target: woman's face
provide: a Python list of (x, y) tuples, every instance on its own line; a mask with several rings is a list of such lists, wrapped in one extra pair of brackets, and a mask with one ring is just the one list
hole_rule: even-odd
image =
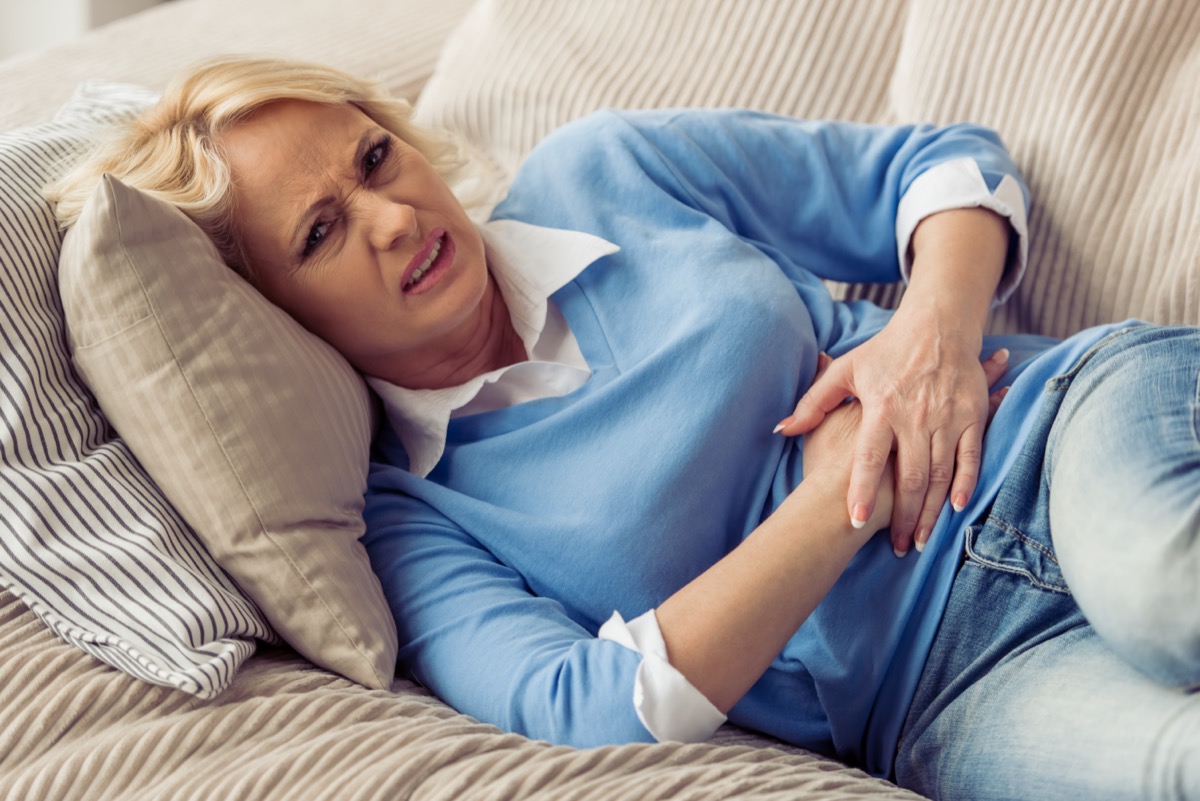
[(477, 325), (488, 276), (482, 239), (456, 198), (423, 156), (351, 105), (325, 105), (295, 101), (282, 101), (266, 105), (220, 138), (232, 171), (236, 222), (260, 292), (338, 350), (360, 371), (394, 380), (404, 364), (429, 365)]

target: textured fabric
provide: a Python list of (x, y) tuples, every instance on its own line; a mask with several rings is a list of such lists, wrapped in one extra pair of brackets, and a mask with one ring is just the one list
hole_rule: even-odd
[[(1032, 190), (1030, 275), (1012, 299), (992, 316), (992, 331), (1023, 331), (1063, 337), (1089, 325), (1135, 317), (1162, 323), (1200, 324), (1200, 297), (1194, 271), (1200, 255), (1200, 138), (1189, 134), (1200, 127), (1200, 5), (1188, 0), (1106, 0), (1066, 4), (1052, 0), (796, 2), (792, 0), (658, 0), (481, 0), (456, 32), (417, 106), (421, 120), (457, 129), (502, 161), (511, 173), (538, 140), (556, 127), (600, 107), (747, 106), (804, 118), (836, 118), (888, 122), (979, 122), (999, 131)], [(838, 289), (890, 305), (898, 301), (900, 285)]]
[(262, 54), (313, 60), (379, 81), (393, 93), (410, 100), (415, 99), (432, 71), (445, 38), (471, 4), (472, 0), (355, 0), (332, 9), (328, 3), (289, 0), (171, 0), (49, 49), (19, 56), (0, 63), (0, 131), (47, 120), (81, 82), (93, 80), (122, 81), (161, 90), (174, 74), (199, 59), (226, 53)]
[(395, 625), (360, 542), (362, 502), (372, 429), (370, 400), (364, 382), (339, 354), (262, 297), (224, 264), (207, 236), (179, 210), (105, 176), (65, 239), (60, 260), (60, 287), (73, 362), (109, 420), (212, 555), (258, 605), (278, 633), (311, 661), (374, 688), (389, 687), (396, 660)]
[(58, 635), (110, 664), (152, 682), (178, 687), (205, 697), (217, 693), (254, 649), (254, 639), (273, 636), (259, 611), (245, 599), (198, 542), (123, 441), (114, 434), (70, 364), (55, 276), (61, 236), (40, 188), (110, 124), (144, 106), (150, 98), (145, 90), (111, 85), (85, 89), (50, 125), (0, 135), (0, 355), (0, 581), (24, 600)]
[(367, 690), (322, 670), (286, 651), (266, 648), (249, 661), (222, 697), (205, 703), (188, 694), (138, 683), (55, 639), (12, 594), (0, 593), (0, 798), (28, 801), (345, 801), (391, 801), (414, 798), (465, 801), (608, 801), (631, 798), (659, 801), (793, 801), (810, 798), (825, 801), (917, 801), (920, 797), (857, 771), (777, 743), (768, 748), (734, 729), (722, 730), (712, 745), (655, 744), (577, 751), (505, 734), (455, 713), (412, 684), (397, 681), (391, 693)]
[[(891, 315), (868, 303), (834, 303), (821, 279), (897, 277), (894, 223), (901, 197), (918, 176), (946, 161), (972, 157), (991, 186), (1016, 175), (992, 133), (976, 127), (877, 127), (839, 123), (808, 123), (749, 112), (660, 112), (599, 113), (553, 133), (530, 155), (496, 217), (592, 233), (620, 246), (553, 296), (578, 339), (593, 375), (577, 393), (451, 421), (444, 460), (423, 480), (402, 469), (408, 460), (394, 434), (381, 434), (369, 485), (366, 544), (401, 630), (400, 661), (450, 705), (505, 728), (578, 746), (648, 739), (631, 699), (641, 656), (594, 635), (614, 609), (629, 620), (652, 608), (738, 545), (801, 481), (801, 441), (770, 434), (812, 378), (818, 349), (840, 354), (876, 333)], [(1090, 331), (1034, 359), (1049, 343), (1043, 337), (1004, 337), (985, 346), (1011, 348), (1015, 375), (1029, 369), (1033, 378), (1017, 381), (988, 435), (980, 486), (964, 512), (943, 514), (923, 554), (897, 560), (886, 534), (870, 541), (767, 672), (728, 715), (730, 720), (887, 774), (900, 728), (962, 552), (961, 528), (983, 510), (1003, 478), (1039, 398), (1037, 372), (1063, 370), (1103, 331)]]
[(1060, 337), (1089, 325), (1132, 317), (1160, 323), (1200, 324), (1200, 286), (1196, 285), (1200, 258), (1200, 138), (1192, 134), (1200, 128), (1200, 5), (1190, 0), (1101, 0), (1079, 4), (1032, 0), (945, 3), (938, 0), (914, 0), (909, 4), (901, 49), (892, 81), (893, 112), (898, 118), (937, 121), (968, 119), (999, 129), (1032, 190), (1030, 275), (1012, 302), (995, 313), (993, 329), (1034, 331)]

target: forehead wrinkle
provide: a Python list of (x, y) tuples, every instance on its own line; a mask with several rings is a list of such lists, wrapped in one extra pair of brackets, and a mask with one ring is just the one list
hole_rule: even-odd
[(285, 243), (291, 244), (303, 222), (307, 221), (308, 212), (314, 203), (332, 197), (335, 205), (343, 204), (347, 194), (343, 185), (348, 177), (356, 183), (357, 177), (353, 164), (353, 152), (350, 159), (351, 167), (341, 170), (342, 158), (335, 152), (338, 148), (316, 141), (306, 141), (297, 155), (297, 169), (286, 172), (279, 184), (280, 195), (292, 199), (284, 219), (282, 233)]

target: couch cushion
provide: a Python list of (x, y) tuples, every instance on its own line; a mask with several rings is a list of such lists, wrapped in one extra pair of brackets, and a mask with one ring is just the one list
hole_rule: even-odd
[[(882, 120), (890, 116), (888, 89), (902, 34), (905, 4), (888, 0), (845, 0), (835, 3), (782, 0), (577, 0), (479, 0), (448, 40), (434, 73), (416, 105), (416, 119), (426, 125), (454, 129), (497, 161), (510, 178), (535, 144), (553, 129), (602, 107), (743, 106), (800, 117)], [(901, 293), (899, 284), (854, 289), (886, 305), (894, 303)], [(842, 296), (853, 288), (831, 283), (831, 290)]]
[[(747, 106), (800, 117), (836, 117), (878, 122), (974, 120), (998, 129), (1032, 188), (1030, 269), (1018, 292), (992, 316), (991, 329), (1066, 336), (1085, 326), (1134, 316), (1157, 322), (1200, 324), (1200, 295), (1195, 277), (1200, 248), (1200, 138), (1188, 134), (1200, 127), (1200, 6), (1181, 0), (1147, 5), (1118, 0), (1071, 4), (1032, 0), (945, 3), (940, 0), (816, 2), (784, 0), (666, 0), (648, 5), (634, 0), (480, 0), (450, 39), (417, 108), (418, 120), (459, 130), (512, 171), (546, 132), (602, 106)], [(895, 305), (901, 286), (832, 286), (837, 294)]]
[(1161, 323), (1200, 324), (1200, 136), (1200, 5), (1187, 0), (1153, 3), (1101, 0), (1085, 3), (1056, 3), (1045, 0), (990, 0), (968, 3), (911, 0), (892, 95), (897, 117), (944, 122), (971, 118), (1000, 130), (1032, 191), (1030, 267), (1026, 279), (1009, 302), (994, 314), (993, 329), (1065, 336), (1088, 325), (1134, 317)]

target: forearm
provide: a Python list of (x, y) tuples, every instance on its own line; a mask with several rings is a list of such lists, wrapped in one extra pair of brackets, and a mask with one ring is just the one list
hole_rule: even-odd
[(661, 604), (656, 613), (671, 664), (720, 710), (726, 713), (751, 687), (840, 576), (852, 557), (867, 539), (862, 530), (854, 530), (840, 508), (844, 490), (807, 479), (739, 547)]
[(989, 310), (1006, 265), (1011, 231), (1009, 223), (1004, 217), (984, 208), (964, 208), (945, 211), (926, 217), (915, 229), (911, 242), (913, 264), (909, 286), (898, 311), (901, 316), (913, 315), (927, 318), (941, 330), (956, 332), (967, 338), (972, 346), (980, 345)]

